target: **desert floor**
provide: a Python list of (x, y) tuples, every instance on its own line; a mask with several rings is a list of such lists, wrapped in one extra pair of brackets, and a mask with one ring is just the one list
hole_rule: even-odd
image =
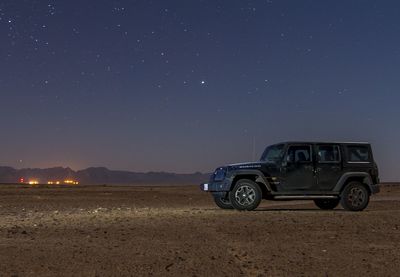
[(318, 210), (311, 201), (281, 202), (263, 201), (259, 209), (252, 212), (242, 212), (220, 209), (215, 206), (209, 194), (199, 191), (198, 187), (109, 187), (103, 186), (81, 187), (28, 187), (0, 185), (0, 276), (214, 276), (400, 276), (400, 185), (384, 186), (381, 193), (372, 197), (369, 207), (363, 212), (346, 212), (340, 208), (330, 211)]

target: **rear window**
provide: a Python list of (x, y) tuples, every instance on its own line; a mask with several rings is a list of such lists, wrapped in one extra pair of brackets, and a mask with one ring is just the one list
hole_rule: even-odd
[(370, 162), (371, 159), (368, 146), (347, 146), (347, 158), (348, 162)]

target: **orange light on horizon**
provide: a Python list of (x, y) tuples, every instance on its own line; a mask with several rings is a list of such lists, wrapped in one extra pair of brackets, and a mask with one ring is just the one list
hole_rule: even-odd
[[(79, 183), (78, 181), (70, 180), (64, 180), (63, 182), (59, 181), (48, 181), (47, 184), (50, 185), (58, 185), (62, 184), (71, 185), (78, 185)], [(39, 181), (32, 179), (34, 180), (28, 180), (30, 181), (26, 184), (35, 185), (39, 184)], [(20, 179), (21, 183), (25, 183), (24, 180)]]
[(64, 180), (63, 182), (59, 181), (48, 181), (47, 184), (52, 185), (58, 185), (62, 184), (75, 185), (79, 184), (79, 182), (71, 180)]
[(64, 184), (68, 184), (77, 185), (79, 184), (79, 182), (72, 180), (66, 180), (65, 179)]

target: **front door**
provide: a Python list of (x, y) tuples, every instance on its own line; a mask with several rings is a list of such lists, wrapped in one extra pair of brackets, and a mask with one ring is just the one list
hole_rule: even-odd
[(339, 145), (327, 144), (316, 145), (317, 161), (316, 160), (317, 183), (317, 189), (323, 191), (328, 191), (333, 189), (336, 184), (343, 173), (343, 170)]
[(281, 184), (281, 191), (285, 191), (289, 192), (300, 193), (305, 190), (310, 190), (315, 187), (316, 181), (314, 170), (313, 155), (312, 145), (306, 144), (290, 145), (287, 150), (285, 159), (282, 167)]

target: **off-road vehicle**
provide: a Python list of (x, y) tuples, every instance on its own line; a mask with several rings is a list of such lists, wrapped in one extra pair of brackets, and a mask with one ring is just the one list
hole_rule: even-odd
[(217, 168), (211, 177), (209, 183), (201, 184), (201, 190), (211, 192), (217, 205), (221, 208), (225, 209), (252, 210), (258, 207), (262, 199), (275, 200), (313, 200), (320, 209), (334, 209), (340, 203), (344, 209), (352, 211), (360, 211), (366, 208), (369, 202), (370, 195), (379, 192), (379, 185), (378, 168), (374, 160), (370, 143), (348, 142), (284, 142), (267, 147), (263, 153), (260, 160), (256, 162), (233, 164)]

